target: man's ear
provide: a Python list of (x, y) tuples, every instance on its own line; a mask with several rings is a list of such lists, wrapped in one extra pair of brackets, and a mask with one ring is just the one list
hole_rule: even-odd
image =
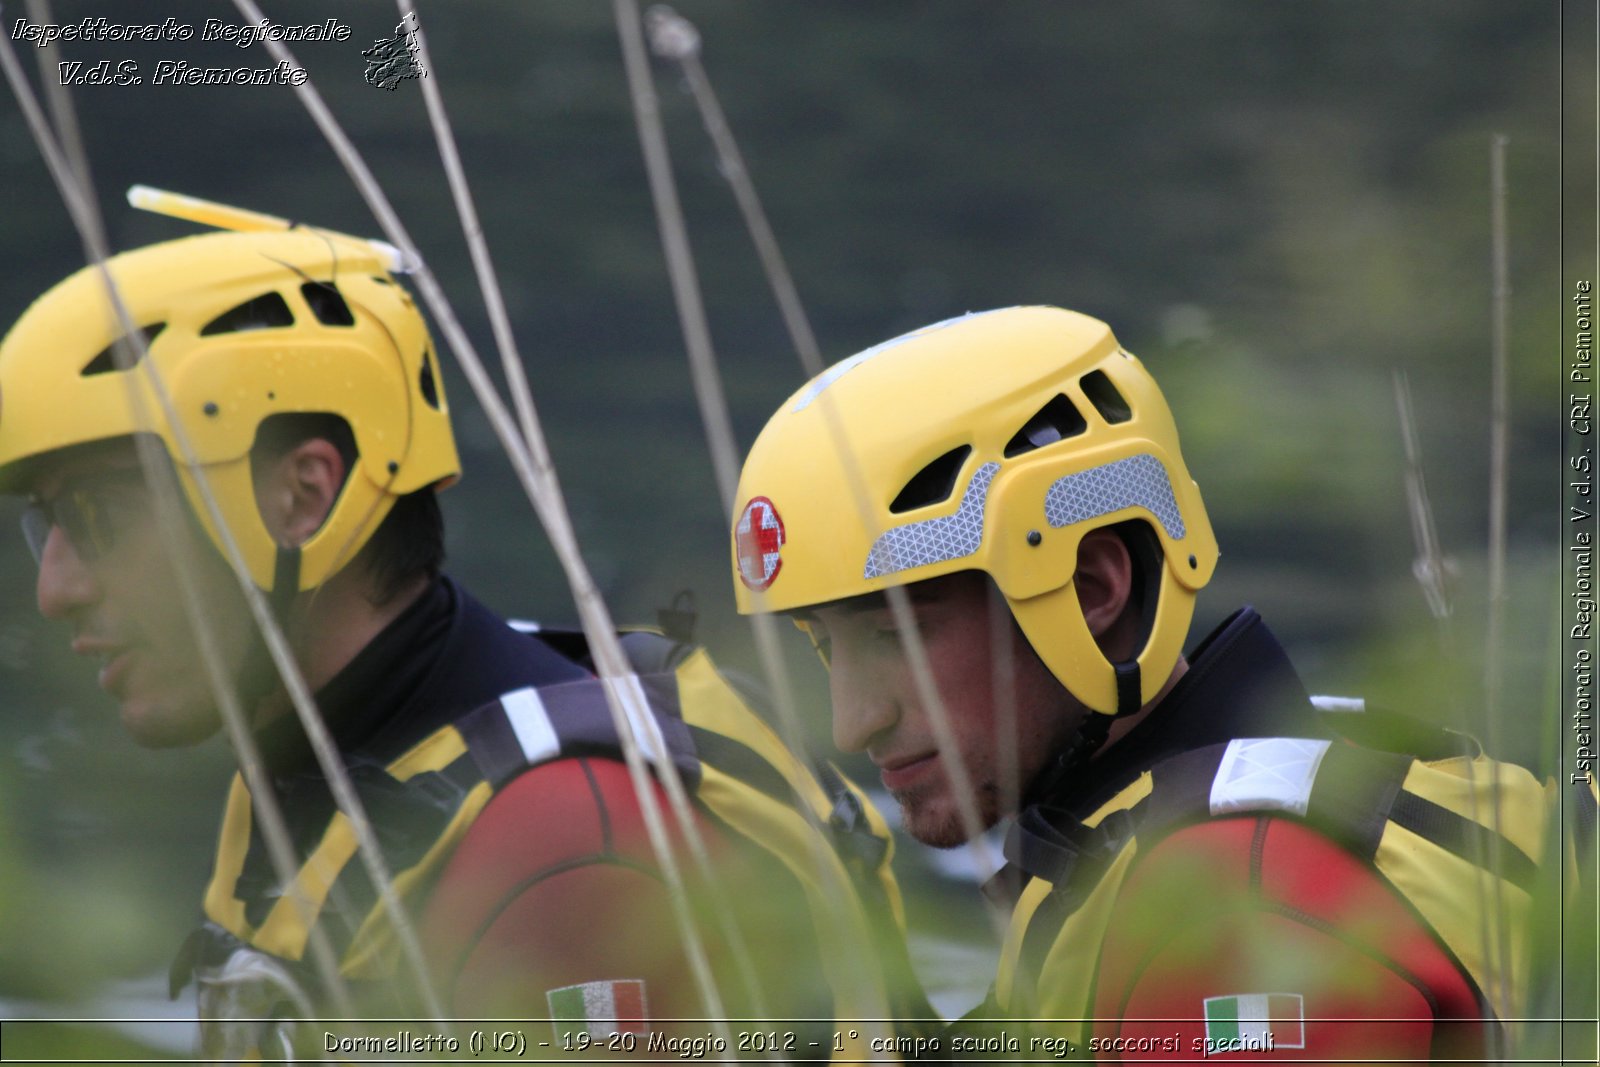
[(339, 495), (346, 475), (345, 463), (337, 447), (325, 438), (312, 437), (301, 442), (274, 460), (260, 465), (255, 472), (256, 498), (265, 524), (274, 541), (284, 547), (296, 547), (305, 543), (322, 527)]
[(1133, 584), (1133, 563), (1127, 547), (1120, 536), (1108, 529), (1098, 529), (1085, 534), (1080, 543), (1074, 580), (1078, 599), (1090, 631), (1109, 653), (1108, 642), (1114, 643), (1119, 636), (1119, 623), (1129, 616), (1130, 600)]

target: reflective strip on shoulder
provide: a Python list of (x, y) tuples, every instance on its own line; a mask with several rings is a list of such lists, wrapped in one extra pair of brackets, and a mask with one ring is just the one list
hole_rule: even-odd
[(509, 724), (528, 765), (534, 765), (554, 758), (560, 751), (560, 742), (537, 689), (531, 686), (503, 694), (499, 699)]
[[(588, 755), (622, 759), (622, 749), (605, 690), (611, 686), (629, 719), (634, 738), (645, 760), (659, 765), (670, 758), (692, 791), (701, 771), (694, 740), (682, 718), (673, 674), (634, 675), (629, 674), (613, 679), (592, 678), (550, 686), (515, 689), (467, 714), (456, 724), (469, 753), (483, 774), (497, 789), (526, 769), (563, 757)], [(655, 731), (636, 716), (644, 713), (654, 720)], [(665, 745), (665, 754), (657, 743), (656, 732)]]
[[(610, 690), (628, 723), (633, 737), (645, 760), (659, 765), (665, 761), (658, 741), (657, 730), (664, 734), (667, 722), (676, 721), (682, 725), (676, 699), (676, 681), (671, 675), (667, 675), (673, 718), (667, 719), (658, 711), (656, 701), (645, 690), (641, 676), (632, 673), (614, 677), (602, 677), (599, 682), (603, 688)], [(651, 729), (651, 719), (656, 723), (657, 731)], [(607, 706), (608, 722), (610, 712)]]
[(1213, 817), (1245, 811), (1282, 810), (1302, 817), (1306, 815), (1317, 772), (1330, 746), (1330, 741), (1289, 738), (1237, 739), (1228, 743), (1213, 780), (1209, 798), (1209, 812)]

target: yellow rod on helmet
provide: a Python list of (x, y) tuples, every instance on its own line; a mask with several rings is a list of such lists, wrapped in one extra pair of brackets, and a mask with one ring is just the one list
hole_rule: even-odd
[(127, 190), (127, 198), (130, 205), (136, 208), (217, 228), (241, 232), (285, 230), (295, 225), (290, 221), (280, 217), (230, 206), (136, 183)]
[[(294, 229), (301, 224), (285, 218), (140, 184), (129, 186), (126, 196), (130, 206), (149, 212), (234, 232), (273, 232)], [(413, 273), (418, 263), (394, 245), (376, 239), (350, 237), (369, 244), (383, 255), (391, 273)]]

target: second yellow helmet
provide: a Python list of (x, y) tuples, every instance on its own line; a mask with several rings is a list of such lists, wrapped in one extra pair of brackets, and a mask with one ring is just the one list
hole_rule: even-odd
[(797, 610), (964, 570), (988, 573), (1037, 653), (1059, 681), (1084, 704), (1108, 715), (1119, 710), (1118, 675), (1089, 632), (1072, 583), (1080, 540), (1087, 531), (1137, 518), (1149, 525), (1160, 548), (1154, 610), (1138, 661), (1141, 703), (1155, 697), (1183, 650), (1196, 594), (1212, 577), (1219, 551), (1197, 487), (1184, 465), (1172, 416), (1154, 380), (1101, 321), (1051, 307), (1015, 307), (949, 319), (874, 346), (827, 369), (784, 402), (755, 441), (742, 471), (731, 547), (735, 592), (740, 612)]

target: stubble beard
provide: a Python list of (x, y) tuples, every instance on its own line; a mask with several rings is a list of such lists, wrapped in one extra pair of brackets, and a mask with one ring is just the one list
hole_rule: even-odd
[[(952, 849), (967, 843), (970, 839), (950, 786), (942, 783), (938, 786), (892, 793), (901, 809), (902, 824), (908, 834), (922, 844), (941, 849)], [(992, 781), (978, 784), (976, 805), (981, 829), (986, 831), (999, 821), (999, 790)]]

